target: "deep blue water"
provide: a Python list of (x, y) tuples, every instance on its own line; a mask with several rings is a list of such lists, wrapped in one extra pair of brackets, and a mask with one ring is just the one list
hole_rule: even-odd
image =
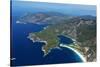
[[(78, 62), (82, 62), (81, 58), (72, 51), (70, 49), (64, 48), (60, 48), (63, 50), (56, 49), (52, 49), (52, 51), (45, 57), (43, 57), (44, 53), (41, 49), (44, 44), (45, 43), (40, 43), (38, 42), (34, 43), (30, 40), (27, 37), (30, 32), (37, 32), (43, 30), (44, 27), (48, 25), (43, 25), (27, 24), (16, 24), (17, 16), (13, 16), (12, 25), (12, 30), (11, 34), (12, 32), (11, 45), (11, 58), (16, 58), (16, 60), (11, 61), (11, 65), (15, 66), (28, 65), (33, 65), (48, 64), (63, 63), (69, 63)], [(58, 37), (62, 39), (61, 40), (61, 42), (70, 44), (71, 42), (72, 44), (72, 40), (66, 37), (63, 36), (61, 37), (62, 36)]]
[(72, 39), (68, 37), (62, 36), (64, 35), (60, 35), (58, 36), (60, 43), (64, 44), (68, 44), (73, 43)]
[[(36, 4), (33, 4), (34, 10), (32, 7), (32, 2), (30, 6), (29, 4), (31, 3), (27, 3), (19, 2), (21, 3), (17, 2), (19, 3), (14, 2), (12, 5), (12, 12), (11, 17), (12, 17), (11, 21), (12, 19), (11, 24), (11, 58), (16, 58), (16, 59), (11, 61), (11, 65), (14, 66), (30, 65), (35, 65), (50, 64), (65, 63), (81, 62), (82, 62), (81, 58), (76, 54), (74, 52), (67, 48), (65, 48), (59, 47), (62, 49), (52, 49), (50, 53), (47, 56), (43, 57), (44, 54), (42, 50), (41, 49), (44, 44), (45, 43), (40, 43), (38, 42), (34, 43), (30, 40), (27, 37), (30, 32), (38, 32), (42, 30), (44, 30), (42, 29), (48, 25), (44, 25), (28, 24), (16, 24), (16, 22), (20, 16), (21, 16), (26, 12), (34, 12), (32, 13), (39, 12), (45, 12), (44, 9), (40, 8), (42, 9), (39, 8), (39, 3), (38, 6), (36, 2)], [(73, 42), (70, 38), (69, 38), (62, 36), (58, 37), (60, 38), (60, 42), (66, 44), (64, 43), (69, 44)], [(80, 13), (79, 16), (82, 13), (83, 15), (84, 12), (84, 16), (86, 14), (83, 10), (83, 14), (81, 10), (80, 12), (78, 12)], [(52, 10), (52, 6), (51, 8), (49, 4), (48, 8), (50, 8), (49, 10), (45, 10), (47, 11)], [(54, 11), (58, 11), (57, 7), (55, 10), (53, 7)], [(63, 8), (62, 5), (61, 8)], [(44, 8), (47, 9), (47, 8), (48, 7)], [(93, 9), (92, 13), (94, 11)], [(68, 14), (70, 12), (69, 10)], [(74, 9), (76, 10), (75, 7)], [(94, 12), (93, 15), (95, 14)], [(87, 11), (89, 11), (88, 9)]]

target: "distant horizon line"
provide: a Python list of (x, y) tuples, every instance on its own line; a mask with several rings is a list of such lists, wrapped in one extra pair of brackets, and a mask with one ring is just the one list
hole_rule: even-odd
[(81, 3), (77, 2), (79, 3), (69, 2), (59, 2), (47, 1), (49, 0), (45, 1), (33, 0), (10, 0), (13, 1), (23, 1), (30, 2), (41, 3), (45, 3), (58, 4), (67, 4), (80, 5), (85, 5), (96, 6), (96, 3), (90, 4), (85, 3)]

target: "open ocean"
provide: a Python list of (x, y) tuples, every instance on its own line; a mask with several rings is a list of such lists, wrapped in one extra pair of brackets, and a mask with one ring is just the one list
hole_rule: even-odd
[[(79, 56), (76, 53), (69, 49), (68, 48), (60, 47), (60, 49), (56, 48), (51, 50), (51, 52), (46, 56), (45, 57), (43, 56), (44, 54), (42, 50), (42, 46), (45, 45), (43, 43), (39, 43), (39, 42), (34, 43), (26, 37), (29, 35), (29, 33), (31, 33), (31, 32), (39, 32), (40, 31), (43, 30), (44, 27), (46, 27), (47, 25), (37, 25), (37, 24), (19, 24), (15, 22), (19, 19), (20, 16), (22, 16), (23, 14), (28, 12), (36, 13), (36, 12), (46, 12), (49, 11), (55, 8), (52, 8), (52, 6), (50, 7), (50, 5), (48, 5), (48, 10), (44, 11), (45, 9), (47, 9), (47, 7), (44, 8), (42, 9), (43, 6), (41, 6), (42, 5), (42, 3), (34, 3), (32, 4), (32, 2), (12, 2), (12, 6), (11, 7), (12, 7), (12, 13), (11, 13), (11, 17), (12, 19), (11, 19), (11, 58), (15, 58), (15, 60), (11, 60), (11, 66), (23, 66), (23, 65), (42, 65), (42, 64), (58, 64), (58, 63), (76, 63), (76, 62), (83, 62), (79, 55)], [(68, 38), (67, 37), (65, 38), (65, 37), (60, 37), (61, 38), (61, 41), (63, 43), (69, 44), (73, 42), (72, 40)], [(81, 12), (78, 12), (78, 13), (81, 13), (79, 15), (83, 14), (86, 15), (86, 13), (88, 13), (88, 12), (86, 12), (86, 9), (85, 12), (84, 11), (80, 11), (80, 10), (79, 11)], [(70, 10), (68, 9), (68, 14), (78, 15), (77, 13), (75, 14), (75, 11), (74, 14), (73, 14), (73, 12), (72, 13), (70, 13)], [(93, 14), (94, 15), (95, 13), (93, 13), (94, 11), (91, 11), (91, 13), (88, 14)], [(72, 7), (73, 5), (68, 5), (68, 7), (66, 9), (71, 6)], [(54, 11), (56, 11), (57, 10), (58, 11), (57, 7)], [(61, 5), (61, 8), (63, 8), (64, 9), (65, 7), (62, 7), (62, 5)], [(44, 6), (47, 5), (46, 3)], [(41, 6), (41, 8), (38, 7)], [(64, 12), (65, 13), (67, 14), (66, 12)], [(76, 9), (74, 9), (76, 11)], [(87, 11), (89, 11), (88, 9)], [(60, 6), (59, 9), (60, 9)], [(32, 5), (34, 5), (32, 6)], [(35, 8), (33, 9), (33, 8)], [(78, 6), (78, 5), (77, 5)], [(86, 6), (85, 6), (86, 7)], [(90, 7), (91, 8), (91, 7)], [(51, 9), (50, 9), (51, 8)], [(66, 10), (65, 10), (66, 11)], [(78, 11), (78, 10), (77, 10)], [(62, 11), (63, 12), (63, 11)]]

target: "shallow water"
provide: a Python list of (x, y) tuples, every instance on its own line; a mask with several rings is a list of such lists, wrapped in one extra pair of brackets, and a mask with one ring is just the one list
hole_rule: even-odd
[[(50, 53), (46, 56), (44, 58), (43, 54), (44, 56), (44, 52), (42, 51), (42, 47), (44, 44), (45, 43), (40, 43), (38, 42), (34, 43), (30, 40), (27, 38), (28, 34), (31, 32), (37, 32), (43, 30), (43, 27), (44, 29), (45, 25), (40, 26), (42, 25), (25, 24), (16, 24), (16, 17), (13, 18), (15, 18), (12, 23), (12, 35), (11, 50), (12, 50), (11, 53), (11, 58), (16, 58), (16, 60), (12, 60), (11, 63), (11, 65), (20, 65), (18, 66), (23, 65), (33, 65), (48, 64), (63, 63), (68, 63), (72, 62), (70, 63), (77, 62), (82, 62), (81, 58), (72, 51), (66, 48), (61, 48), (61, 50), (59, 49), (52, 49)], [(64, 39), (62, 38), (62, 41), (66, 39)], [(67, 40), (70, 41), (68, 38)]]
[[(42, 29), (48, 25), (44, 25), (28, 24), (16, 24), (16, 22), (20, 16), (22, 16), (24, 13), (29, 12), (35, 13), (38, 12), (46, 12), (50, 10), (58, 11), (59, 8), (55, 9), (54, 8), (52, 5), (50, 8), (50, 5), (47, 7), (51, 9), (49, 9), (45, 8), (48, 10), (44, 11), (46, 9), (35, 8), (40, 4), (36, 5), (38, 4), (32, 4), (30, 5), (29, 6), (30, 2), (26, 3), (22, 2), (18, 3), (20, 2), (15, 2), (13, 3), (11, 18), (12, 16), (11, 29), (11, 58), (15, 58), (15, 60), (11, 60), (11, 65), (14, 66), (31, 65), (35, 65), (50, 64), (65, 63), (82, 62), (83, 62), (81, 58), (76, 53), (69, 49), (68, 48), (60, 47), (60, 49), (54, 48), (56, 49), (52, 49), (50, 53), (46, 56), (44, 58), (44, 53), (41, 48), (45, 44), (41, 43), (37, 42), (38, 43), (33, 43), (32, 41), (27, 38), (28, 34), (31, 32), (38, 32), (42, 30), (44, 30)], [(89, 15), (94, 14), (92, 15), (96, 14), (92, 12), (96, 12), (94, 11), (95, 10), (91, 11), (87, 9), (85, 9), (85, 7), (87, 7), (88, 6), (84, 6), (84, 9), (80, 10), (80, 9), (79, 7), (76, 11), (76, 9), (78, 5), (76, 7), (74, 5), (71, 5), (67, 6), (67, 8), (61, 6), (61, 7), (60, 11), (62, 9), (66, 9), (65, 11), (64, 13), (67, 14), (75, 15), (79, 15), (83, 14), (84, 15), (88, 14)], [(68, 44), (72, 43), (72, 40), (70, 38), (62, 37), (61, 37), (60, 41), (62, 42), (60, 43), (64, 43)], [(70, 11), (74, 11), (75, 10), (77, 13), (74, 12), (74, 13)], [(72, 10), (69, 10), (70, 7)], [(66, 10), (67, 10), (68, 13), (66, 13)], [(46, 5), (45, 3), (44, 7)], [(72, 8), (72, 7), (75, 8), (73, 9)], [(41, 3), (40, 5), (42, 5)], [(90, 6), (89, 8), (91, 8)], [(62, 10), (61, 12), (63, 12)]]

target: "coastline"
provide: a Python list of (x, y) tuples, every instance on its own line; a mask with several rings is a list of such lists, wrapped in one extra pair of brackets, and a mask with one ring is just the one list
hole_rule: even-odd
[[(83, 55), (75, 49), (69, 46), (63, 44), (59, 44), (59, 46), (54, 48), (51, 48), (47, 54), (45, 51), (44, 47), (43, 45), (41, 50), (44, 52), (43, 58), (44, 57), (50, 53), (52, 49), (59, 48), (57, 47), (61, 48), (59, 47), (64, 47), (69, 49), (73, 51), (81, 58), (83, 62), (86, 62), (86, 58), (83, 56), (85, 55)], [(27, 37), (28, 38), (31, 40), (32, 40), (33, 44), (35, 42), (42, 42), (46, 44), (44, 45), (47, 45), (47, 41), (41, 41), (43, 40), (35, 41), (31, 38)], [(75, 43), (75, 39), (72, 39), (74, 43)]]
[[(60, 42), (59, 46), (56, 46), (60, 48), (61, 47), (65, 47), (71, 50), (77, 54), (82, 60), (84, 62), (86, 62), (86, 59), (82, 53), (78, 51), (74, 48), (63, 44), (61, 43)], [(40, 39), (36, 40), (35, 40), (29, 36), (27, 38), (31, 40), (32, 40), (33, 44), (35, 42), (42, 42), (46, 44), (44, 45), (47, 45), (47, 41), (44, 40), (44, 41)], [(43, 45), (41, 49), (44, 53), (43, 57), (44, 57), (50, 53), (52, 49), (55, 49), (57, 47), (51, 48), (50, 49), (48, 52), (48, 54), (45, 50)], [(69, 38), (72, 39), (73, 42), (76, 46), (76, 40), (75, 39), (70, 37), (71, 36), (66, 35), (68, 36), (64, 36)], [(49, 26), (45, 27), (44, 29), (48, 27)], [(40, 30), (40, 32), (41, 32), (41, 31)]]
[(79, 57), (83, 60), (81, 61), (86, 62), (86, 60), (84, 56), (76, 50), (75, 49), (63, 44), (60, 44), (60, 47), (64, 47), (72, 50), (73, 51), (78, 55), (79, 55)]

